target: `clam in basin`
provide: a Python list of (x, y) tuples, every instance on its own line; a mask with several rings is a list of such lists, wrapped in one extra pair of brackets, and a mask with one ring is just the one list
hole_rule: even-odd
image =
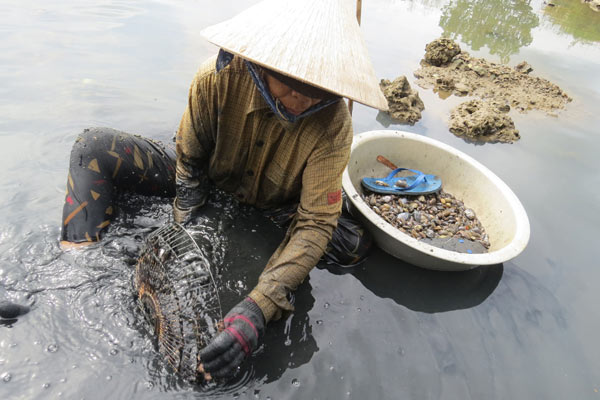
[[(451, 271), (467, 270), (479, 266), (503, 263), (519, 255), (527, 245), (530, 233), (530, 225), (525, 209), (510, 188), (490, 170), (469, 156), (437, 140), (404, 131), (380, 130), (355, 134), (349, 163), (343, 174), (343, 187), (349, 201), (350, 211), (372, 234), (377, 245), (386, 252), (410, 264), (429, 269)], [(474, 211), (488, 234), (491, 246), (486, 254), (461, 253), (439, 248), (413, 238), (395, 228), (373, 211), (362, 199), (363, 189), (360, 182), (363, 177), (384, 177), (390, 172), (389, 168), (375, 160), (380, 154), (399, 166), (420, 170), (426, 173), (437, 175), (442, 179), (443, 190), (461, 200)]]

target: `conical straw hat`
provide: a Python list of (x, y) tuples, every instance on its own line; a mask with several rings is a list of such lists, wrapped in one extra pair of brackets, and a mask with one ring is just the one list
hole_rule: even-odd
[(324, 89), (368, 106), (387, 111), (387, 102), (381, 91), (358, 24), (352, 0), (265, 0), (249, 8), (231, 19), (204, 29), (201, 33), (207, 40), (223, 49), (248, 60), (317, 87)]

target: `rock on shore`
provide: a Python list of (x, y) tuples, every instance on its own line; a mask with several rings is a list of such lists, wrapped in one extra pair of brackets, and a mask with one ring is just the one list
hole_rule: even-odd
[(472, 100), (461, 104), (453, 110), (450, 117), (450, 131), (457, 136), (462, 138), (469, 142), (498, 142), (511, 143), (521, 138), (515, 127), (513, 120), (506, 114), (510, 108), (506, 105), (502, 105), (492, 101)]
[(470, 95), (503, 103), (509, 104), (511, 108), (521, 112), (537, 109), (553, 115), (556, 110), (564, 108), (566, 104), (572, 100), (562, 89), (548, 80), (530, 75), (534, 68), (524, 62), (519, 64), (514, 68), (506, 65), (489, 62), (484, 59), (471, 57), (466, 51), (460, 51), (460, 46), (451, 40), (443, 38), (434, 41), (426, 46), (426, 54), (421, 63), (421, 68), (414, 72), (418, 85), (425, 88), (448, 91), (458, 96)]
[(420, 98), (418, 92), (412, 89), (406, 77), (401, 76), (392, 81), (383, 78), (380, 83), (380, 87), (384, 95), (388, 101), (389, 112), (388, 113), (391, 118), (398, 122), (413, 125), (421, 118), (421, 113), (424, 109), (424, 104)]

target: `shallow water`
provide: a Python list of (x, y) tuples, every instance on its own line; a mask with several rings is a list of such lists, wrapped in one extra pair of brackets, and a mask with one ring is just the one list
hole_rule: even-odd
[[(526, 251), (508, 263), (461, 273), (441, 273), (410, 266), (377, 250), (363, 266), (348, 272), (319, 265), (295, 294), (296, 311), (290, 318), (270, 325), (263, 346), (229, 386), (201, 388), (181, 382), (167, 370), (148, 336), (132, 295), (133, 263), (144, 235), (167, 221), (171, 208), (168, 200), (131, 198), (103, 245), (79, 252), (62, 252), (57, 245), (69, 150), (75, 137), (86, 126), (107, 126), (168, 141), (185, 107), (188, 86), (198, 65), (216, 50), (199, 36), (200, 28), (227, 18), (256, 1), (150, 1), (5, 1), (0, 1), (0, 180), (2, 187), (0, 237), (0, 298), (32, 305), (31, 313), (0, 325), (0, 399), (57, 398), (327, 398), (504, 399), (509, 398), (600, 399), (599, 290), (597, 231), (600, 223), (599, 131), (600, 77), (600, 16), (575, 0), (556, 0), (553, 8), (540, 1), (378, 0), (363, 2), (362, 26), (378, 77), (390, 79), (406, 74), (411, 84), (426, 43), (445, 33), (474, 55), (513, 65), (525, 60), (534, 67), (533, 73), (559, 84), (574, 100), (556, 118), (537, 112), (511, 114), (523, 138), (514, 144), (471, 145), (449, 133), (446, 122), (450, 109), (465, 99), (443, 98), (429, 90), (417, 88), (426, 106), (422, 120), (414, 126), (391, 125), (379, 112), (354, 104), (354, 130), (402, 129), (432, 137), (466, 152), (496, 173), (512, 188), (528, 211), (532, 236)], [(256, 212), (215, 197), (213, 222), (222, 226), (223, 307), (227, 310), (249, 290), (284, 233)]]

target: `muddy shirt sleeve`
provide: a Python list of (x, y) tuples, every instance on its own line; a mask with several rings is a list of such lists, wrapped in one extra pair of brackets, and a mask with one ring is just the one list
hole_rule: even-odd
[(215, 61), (212, 57), (201, 66), (193, 81), (189, 91), (187, 107), (181, 120), (176, 137), (176, 151), (177, 155), (176, 172), (176, 197), (174, 205), (179, 210), (192, 210), (203, 205), (206, 200), (208, 187), (208, 160), (211, 152), (214, 147), (216, 127), (218, 80), (214, 68)]
[(352, 136), (351, 120), (348, 113), (334, 135), (323, 135), (309, 158), (302, 176), (302, 189), (299, 207), (283, 241), (272, 256), (260, 277), (258, 284), (250, 294), (260, 307), (267, 321), (280, 318), (283, 311), (292, 311), (293, 307), (288, 300), (289, 292), (295, 290), (321, 258), (336, 226), (341, 210), (342, 173), (349, 159)]

